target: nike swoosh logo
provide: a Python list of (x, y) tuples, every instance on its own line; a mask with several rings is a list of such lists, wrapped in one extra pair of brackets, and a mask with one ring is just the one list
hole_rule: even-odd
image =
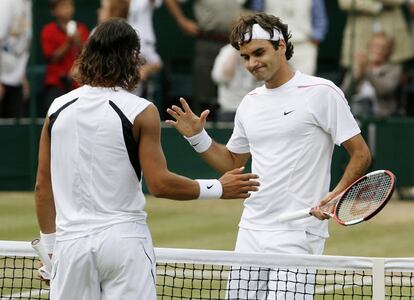
[(293, 112), (294, 112), (294, 110), (290, 110), (292, 111), (284, 112), (284, 115), (287, 115)]
[(197, 144), (192, 144), (193, 147), (197, 146), (199, 143), (195, 143)]
[(208, 186), (207, 185), (207, 189), (210, 189), (214, 186), (212, 185)]

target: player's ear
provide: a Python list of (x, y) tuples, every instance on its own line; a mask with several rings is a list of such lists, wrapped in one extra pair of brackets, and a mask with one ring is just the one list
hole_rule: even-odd
[(280, 39), (279, 42), (279, 49), (281, 49), (284, 54), (286, 51), (286, 43), (284, 39)]

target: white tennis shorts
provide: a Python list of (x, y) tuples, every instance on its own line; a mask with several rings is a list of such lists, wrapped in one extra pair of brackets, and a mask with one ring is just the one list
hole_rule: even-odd
[(156, 299), (155, 276), (155, 259), (150, 232), (146, 225), (134, 223), (124, 223), (112, 226), (96, 234), (76, 239), (57, 242), (52, 259), (53, 263), (50, 297), (51, 300), (119, 300), (146, 299), (151, 300)]
[(288, 230), (272, 231), (252, 230), (243, 228), (239, 228), (235, 250), (237, 252), (250, 252), (273, 253), (302, 254), (310, 254), (319, 255), (323, 253), (324, 245), (326, 239), (316, 235), (308, 233), (304, 230)]
[[(258, 268), (233, 268), (229, 277), (228, 288), (226, 299), (239, 300), (243, 299), (270, 300), (313, 300), (314, 289), (314, 285), (316, 278), (316, 274), (315, 270), (307, 269), (286, 268), (282, 269)], [(236, 244), (236, 252), (282, 253), (293, 254), (322, 254), (324, 248), (325, 238), (314, 235), (302, 230), (284, 231), (262, 231), (240, 228), (239, 231)]]

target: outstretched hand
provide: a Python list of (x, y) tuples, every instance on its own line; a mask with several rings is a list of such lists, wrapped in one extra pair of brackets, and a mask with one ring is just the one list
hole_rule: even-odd
[(174, 105), (170, 108), (167, 109), (167, 113), (172, 116), (176, 120), (166, 120), (165, 122), (173, 126), (183, 135), (187, 137), (190, 137), (197, 134), (202, 131), (205, 125), (207, 117), (211, 111), (207, 110), (203, 111), (200, 116), (195, 115), (184, 98), (180, 98), (181, 107)]
[(258, 175), (250, 173), (243, 173), (244, 167), (239, 168), (226, 172), (219, 180), (221, 183), (223, 188), (222, 199), (234, 199), (238, 198), (245, 199), (250, 197), (250, 192), (257, 191), (260, 184), (260, 182), (254, 179), (258, 179)]

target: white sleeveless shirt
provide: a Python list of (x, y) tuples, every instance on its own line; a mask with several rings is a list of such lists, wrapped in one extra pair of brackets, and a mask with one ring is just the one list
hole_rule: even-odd
[(51, 168), (52, 186), (56, 210), (56, 228), (57, 240), (65, 240), (85, 236), (102, 230), (112, 225), (127, 222), (146, 223), (145, 200), (141, 184), (142, 174), (139, 163), (138, 154), (138, 146), (132, 135), (132, 126), (135, 118), (151, 103), (120, 88), (100, 88), (84, 86), (56, 99), (49, 108), (48, 115), (50, 123), (49, 130), (51, 141)]

